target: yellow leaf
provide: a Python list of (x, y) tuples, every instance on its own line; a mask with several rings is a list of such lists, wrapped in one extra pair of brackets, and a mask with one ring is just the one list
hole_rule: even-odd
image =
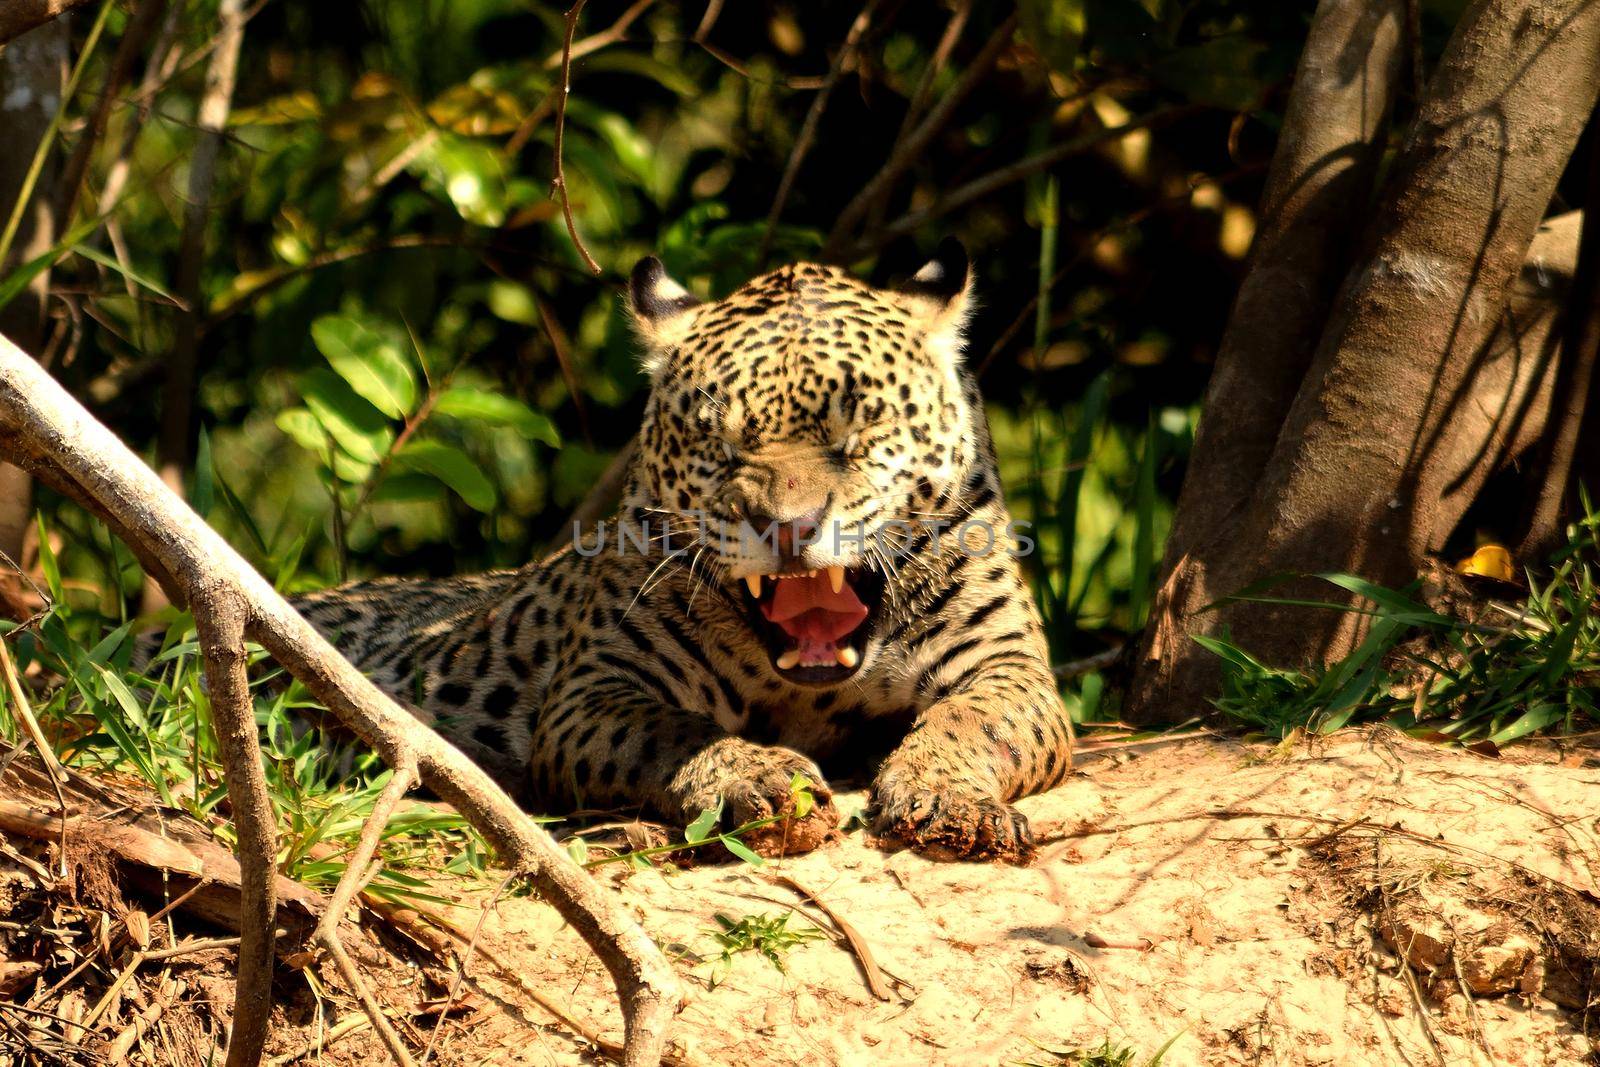
[(1455, 568), (1459, 573), (1482, 576), (1509, 582), (1514, 580), (1514, 574), (1512, 558), (1507, 548), (1497, 544), (1487, 544), (1480, 547), (1469, 557), (1462, 559)]

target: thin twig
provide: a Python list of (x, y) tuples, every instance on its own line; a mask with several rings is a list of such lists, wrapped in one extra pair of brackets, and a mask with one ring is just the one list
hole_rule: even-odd
[(382, 863), (373, 859), (393, 812), (417, 779), (415, 758), (395, 767), (391, 778), (379, 795), (354, 848), (346, 859), (346, 867), (330, 899), (328, 908), (313, 933), (313, 938), (329, 955), (360, 1002), (387, 1049), (400, 1067), (414, 1067), (415, 1063), (403, 1040), (389, 1022), (380, 1005), (343, 947), (338, 929), (346, 911), (356, 896), (381, 869)]
[(710, 33), (722, 11), (724, 0), (708, 0), (705, 10), (692, 38), (695, 42), (700, 42)]
[(187, 989), (185, 981), (168, 978), (163, 982), (157, 995), (145, 1009), (137, 1015), (109, 1045), (105, 1054), (108, 1061), (113, 1064), (124, 1063), (131, 1049)]
[(440, 1011), (421, 1058), (421, 1066), (425, 1067), (432, 1055), (445, 1022), (449, 1014), (448, 1007), (458, 999), (462, 985), (466, 979), (467, 970), (478, 943), (484, 925), (490, 912), (495, 909), (502, 895), (517, 875), (514, 871), (502, 879), (492, 894), (484, 903), (445, 997), (445, 1007)]
[[(839, 215), (830, 232), (823, 256), (843, 246), (852, 228), (871, 211), (879, 213), (898, 180), (917, 160), (922, 159), (933, 138), (952, 120), (958, 107), (986, 76), (1004, 50), (1010, 45), (1018, 23), (1018, 15), (1013, 13), (996, 28), (949, 92), (945, 93), (924, 119), (913, 126), (915, 111), (908, 111), (905, 122), (882, 169), (860, 189)], [(937, 59), (930, 62), (928, 77), (935, 73), (933, 64)], [(924, 94), (929, 86), (919, 86), (918, 95)]]
[[(620, 40), (634, 21), (654, 4), (656, 0), (635, 0), (610, 27), (574, 43), (571, 40), (571, 30), (568, 31), (567, 40), (562, 49), (556, 51), (546, 58), (544, 65), (547, 69), (566, 66), (572, 59), (579, 58), (606, 47)], [(580, 9), (586, 0), (575, 5)]]
[(570, 94), (573, 39), (579, 18), (587, 0), (577, 0), (565, 16), (565, 28), (561, 58), (561, 71), (556, 108), (553, 154), (552, 195), (559, 200), (568, 233), (583, 262), (594, 275), (600, 276), (602, 269), (589, 252), (578, 233), (572, 210), (565, 176), (563, 158), (564, 131), (567, 101)]
[(870, 991), (875, 998), (886, 1002), (893, 999), (869, 945), (852, 924), (844, 919), (816, 892), (789, 875), (780, 873), (773, 876), (775, 881), (793, 890), (811, 902), (833, 922), (856, 958)]
[(822, 115), (829, 99), (842, 74), (852, 60), (878, 6), (879, 0), (868, 0), (851, 24), (844, 42), (809, 109), (789, 156), (767, 218), (757, 257), (757, 269), (763, 268), (768, 260), (778, 223), (791, 192), (801, 165), (816, 139)]
[(95, 106), (59, 178), (56, 218), (62, 230), (70, 229), (73, 210), (83, 185), (91, 156), (104, 132), (111, 109), (122, 86), (131, 75), (134, 65), (161, 18), (168, 0), (140, 0), (128, 21)]
[(1120, 645), (1079, 659), (1055, 665), (1052, 670), (1057, 679), (1071, 679), (1110, 667), (1122, 654), (1125, 646)]
[(60, 875), (64, 878), (67, 873), (67, 831), (68, 811), (63, 786), (67, 776), (33, 713), (30, 702), (23, 690), (6, 642), (0, 638), (0, 671), (4, 676), (5, 686), (14, 708), (14, 714), (36, 750), (55, 791), (58, 800), (60, 819), (59, 852)]
[(357, 1014), (352, 1014), (343, 1020), (294, 1051), (278, 1056), (266, 1061), (267, 1067), (286, 1067), (306, 1057), (320, 1053), (339, 1040), (351, 1034), (371, 1026), (368, 1016)]
[(583, 391), (577, 378), (570, 352), (570, 345), (566, 334), (547, 301), (535, 292), (533, 297), (539, 312), (540, 321), (553, 350), (578, 416), (580, 431), (586, 444), (592, 449), (594, 444), (588, 410)]
[(893, 239), (911, 233), (931, 221), (992, 194), (1005, 186), (1025, 179), (1071, 157), (1141, 130), (1157, 128), (1202, 111), (1202, 105), (1182, 105), (1162, 109), (1137, 117), (1117, 126), (1100, 129), (1068, 140), (972, 180), (944, 194), (925, 207), (911, 211), (865, 237), (837, 257), (847, 261), (869, 255)]

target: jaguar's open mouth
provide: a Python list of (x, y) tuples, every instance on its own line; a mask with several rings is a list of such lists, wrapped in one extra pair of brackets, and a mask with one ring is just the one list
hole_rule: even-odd
[(858, 670), (884, 594), (883, 576), (866, 568), (833, 568), (743, 577), (741, 594), (752, 629), (765, 641), (777, 673), (789, 680), (814, 685), (834, 684), (851, 676)]

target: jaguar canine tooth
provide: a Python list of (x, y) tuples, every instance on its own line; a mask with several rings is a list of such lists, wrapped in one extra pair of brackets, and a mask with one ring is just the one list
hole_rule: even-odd
[(860, 654), (853, 646), (843, 645), (836, 648), (835, 653), (838, 664), (848, 669), (854, 669), (860, 661)]
[(762, 583), (760, 574), (748, 574), (743, 578), (752, 597), (759, 599), (761, 595)]
[(776, 666), (781, 670), (787, 670), (792, 668), (798, 664), (800, 659), (800, 653), (798, 649), (790, 649), (780, 654), (776, 661)]
[(826, 568), (830, 585), (834, 593), (841, 592), (845, 579), (845, 567), (838, 565), (833, 565)]

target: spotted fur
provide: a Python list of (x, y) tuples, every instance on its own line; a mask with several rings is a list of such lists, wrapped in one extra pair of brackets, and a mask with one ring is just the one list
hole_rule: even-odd
[[(652, 523), (652, 550), (573, 548), (520, 570), (438, 581), (382, 581), (344, 587), (302, 599), (300, 609), (382, 686), (469, 749), (526, 767), (532, 796), (546, 808), (626, 808), (684, 821), (724, 797), (730, 823), (761, 817), (784, 806), (795, 772), (825, 787), (822, 769), (876, 762), (870, 801), (873, 826), (882, 838), (946, 855), (1021, 857), (1032, 847), (1026, 822), (1007, 801), (1056, 785), (1071, 768), (1072, 730), (1058, 699), (1034, 603), (1003, 537), (1010, 523), (976, 386), (959, 361), (969, 286), (964, 252), (949, 248), (904, 288), (875, 289), (834, 268), (802, 263), (767, 273), (719, 302), (698, 304), (648, 259), (635, 274), (631, 298), (652, 385), (619, 519), (624, 526)], [(880, 583), (882, 592), (857, 670), (835, 685), (807, 685), (785, 678), (750, 622), (740, 582), (746, 574), (846, 565)], [(742, 522), (810, 515), (832, 528), (894, 534), (864, 543), (825, 537), (786, 562), (775, 545), (734, 535)], [(987, 552), (985, 529), (1002, 535)]]

